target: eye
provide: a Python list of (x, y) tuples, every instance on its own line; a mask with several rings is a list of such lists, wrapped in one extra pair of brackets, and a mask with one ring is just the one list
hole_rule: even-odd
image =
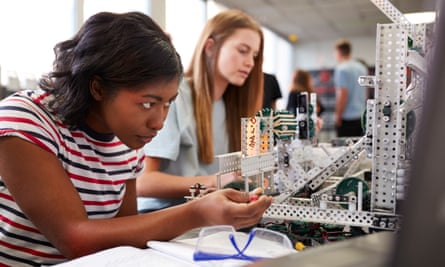
[(172, 99), (164, 104), (165, 109), (166, 108), (169, 108), (174, 101), (175, 101), (176, 97)]
[(245, 49), (239, 49), (239, 52), (242, 54), (246, 54), (249, 52)]
[[(142, 103), (143, 108), (145, 109), (149, 109), (155, 106), (157, 104), (154, 102), (144, 102), (146, 103)], [(163, 104), (164, 109), (165, 108), (169, 108), (170, 107), (172, 102), (173, 102), (173, 100), (168, 102), (167, 102)]]
[(149, 109), (155, 105), (155, 103), (153, 102), (144, 102), (146, 103), (142, 103), (143, 108), (145, 109)]

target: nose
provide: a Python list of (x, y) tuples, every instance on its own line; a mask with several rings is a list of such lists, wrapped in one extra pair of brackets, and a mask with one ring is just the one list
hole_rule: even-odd
[(154, 112), (153, 112), (149, 118), (147, 120), (147, 126), (151, 129), (158, 131), (162, 128), (168, 112), (168, 109), (162, 109), (162, 108)]
[(153, 119), (153, 120), (150, 125), (150, 128), (155, 129), (153, 130), (160, 131), (158, 130), (162, 129), (164, 120), (160, 118), (162, 117), (158, 115), (154, 115), (158, 117), (159, 118)]
[(248, 55), (245, 61), (245, 65), (249, 67), (250, 68), (252, 68), (254, 66), (255, 62), (254, 57), (253, 55), (249, 55), (249, 57)]

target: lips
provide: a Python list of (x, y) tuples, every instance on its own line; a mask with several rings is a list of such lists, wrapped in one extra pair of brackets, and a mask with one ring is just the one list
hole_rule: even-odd
[(157, 134), (151, 134), (153, 135), (141, 136), (137, 136), (143, 141), (141, 142), (147, 143), (151, 141), (156, 135)]
[(239, 71), (239, 72), (241, 75), (242, 76), (245, 78), (248, 77), (249, 73), (248, 71)]
[(150, 137), (141, 137), (142, 142), (144, 143), (148, 143), (153, 139)]

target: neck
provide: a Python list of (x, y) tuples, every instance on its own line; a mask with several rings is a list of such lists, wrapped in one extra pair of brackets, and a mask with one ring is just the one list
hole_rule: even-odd
[(228, 84), (227, 80), (218, 75), (215, 75), (215, 78), (213, 84), (213, 101), (215, 102), (220, 100), (224, 94), (227, 88)]
[(341, 57), (339, 61), (340, 63), (345, 62), (350, 60), (352, 58), (349, 56), (345, 56)]
[(87, 126), (93, 130), (98, 133), (106, 134), (110, 132), (110, 130), (106, 127), (104, 119), (102, 117), (97, 110), (93, 109), (91, 109), (86, 118), (85, 122)]

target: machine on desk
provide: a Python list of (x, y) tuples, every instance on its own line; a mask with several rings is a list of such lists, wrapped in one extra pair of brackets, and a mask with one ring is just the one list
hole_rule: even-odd
[[(414, 141), (418, 133), (419, 121), (422, 110), (427, 71), (426, 64), (432, 45), (433, 24), (412, 24), (387, 0), (371, 0), (375, 5), (395, 23), (377, 25), (376, 52), (376, 76), (362, 76), (358, 81), (362, 86), (373, 87), (375, 91), (375, 99), (368, 100), (362, 123), (365, 135), (346, 142), (345, 146), (334, 148), (322, 144), (316, 145), (315, 114), (315, 95), (302, 94), (296, 112), (296, 117), (287, 112), (281, 111), (263, 110), (254, 117), (242, 119), (242, 146), (240, 152), (216, 156), (219, 163), (219, 177), (230, 172), (239, 172), (244, 180), (243, 189), (247, 191), (253, 187), (262, 187), (265, 193), (276, 195), (274, 202), (264, 215), (264, 220), (275, 220), (320, 223), (359, 227), (374, 230), (398, 230), (401, 222), (400, 210), (409, 182), (407, 178), (411, 167), (414, 149)], [(371, 162), (369, 170), (360, 170), (359, 166), (366, 159)]]
[(445, 110), (443, 103), (445, 96), (445, 70), (443, 66), (445, 59), (445, 4), (442, 0), (439, 4), (435, 26), (434, 45), (428, 65), (429, 72), (426, 82), (425, 99), (423, 103), (422, 119), (415, 140), (411, 145), (415, 145), (410, 171), (408, 175), (410, 183), (400, 213), (403, 219), (397, 232), (382, 232), (324, 246), (298, 254), (256, 263), (248, 266), (262, 267), (275, 266), (309, 266), (314, 267), (321, 266), (356, 267), (407, 267), (430, 266), (444, 266), (442, 254), (443, 248), (443, 238), (445, 234), (445, 180), (443, 176), (445, 172), (445, 165), (443, 161), (445, 154), (445, 143), (442, 139), (445, 135), (445, 125), (442, 117), (437, 114), (444, 114)]

